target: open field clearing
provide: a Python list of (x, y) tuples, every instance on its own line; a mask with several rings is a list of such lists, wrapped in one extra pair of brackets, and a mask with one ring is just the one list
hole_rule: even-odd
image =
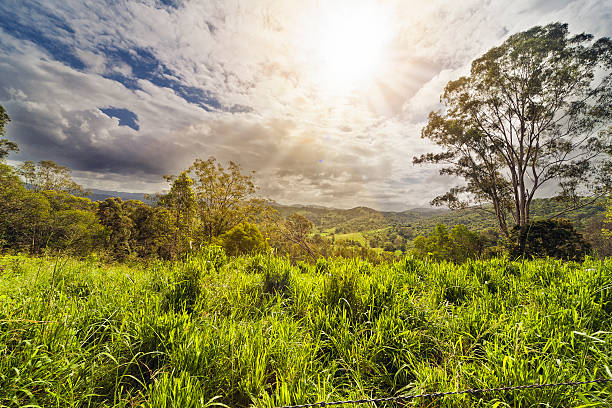
[[(553, 261), (513, 262), (501, 259), (463, 264), (429, 263), (408, 258), (392, 264), (371, 265), (359, 260), (332, 260), (294, 266), (282, 258), (260, 256), (228, 258), (216, 248), (178, 263), (157, 263), (136, 267), (102, 265), (99, 261), (2, 256), (0, 266), (0, 406), (81, 407), (200, 407), (221, 403), (234, 407), (270, 407), (311, 402), (386, 396), (548, 382), (578, 381), (612, 377), (612, 261), (587, 260), (582, 264)], [(483, 407), (550, 407), (611, 406), (612, 383), (583, 386), (577, 389), (557, 388), (416, 400), (409, 406), (430, 407), (472, 406)]]

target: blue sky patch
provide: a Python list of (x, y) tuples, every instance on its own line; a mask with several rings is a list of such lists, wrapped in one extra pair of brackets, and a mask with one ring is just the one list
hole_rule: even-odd
[(161, 5), (172, 8), (176, 9), (180, 6), (182, 1), (180, 0), (158, 0)]
[(34, 7), (28, 11), (37, 18), (45, 20), (50, 24), (50, 28), (40, 24), (34, 24), (29, 21), (25, 21), (15, 12), (19, 7), (11, 7), (10, 1), (4, 4), (0, 4), (0, 28), (10, 35), (18, 39), (30, 41), (46, 51), (52, 58), (69, 66), (74, 69), (81, 70), (85, 69), (85, 65), (79, 58), (74, 47), (68, 44), (68, 42), (74, 41), (74, 31), (68, 23), (44, 10), (40, 7)]
[(151, 51), (143, 48), (134, 48), (129, 50), (113, 48), (102, 48), (98, 50), (104, 54), (108, 61), (116, 65), (125, 64), (131, 68), (132, 76), (129, 77), (116, 71), (104, 75), (106, 78), (118, 81), (130, 89), (140, 89), (137, 79), (147, 80), (159, 87), (172, 89), (177, 95), (188, 102), (199, 106), (207, 111), (220, 110), (226, 110), (212, 92), (201, 88), (185, 85), (181, 81), (179, 76), (159, 60), (155, 56)]
[[(170, 89), (187, 102), (198, 106), (207, 111), (225, 111), (235, 113), (251, 111), (251, 107), (235, 106), (223, 106), (213, 92), (199, 87), (186, 85), (180, 75), (170, 69), (153, 54), (152, 50), (139, 47), (127, 49), (95, 44), (95, 51), (106, 58), (110, 69), (102, 77), (119, 82), (129, 89), (140, 90), (139, 80), (147, 80), (159, 87)], [(40, 4), (8, 0), (0, 3), (0, 27), (8, 34), (18, 39), (29, 41), (46, 51), (52, 58), (76, 70), (86, 71), (87, 66), (78, 56), (75, 38), (75, 32), (68, 22)], [(161, 6), (175, 9), (181, 6), (181, 0), (158, 0)], [(131, 75), (113, 67), (130, 66)]]
[(112, 107), (113, 106), (105, 108), (99, 108), (103, 113), (110, 117), (113, 117), (119, 119), (119, 126), (127, 126), (137, 131), (139, 130), (138, 117), (135, 113), (127, 109)]

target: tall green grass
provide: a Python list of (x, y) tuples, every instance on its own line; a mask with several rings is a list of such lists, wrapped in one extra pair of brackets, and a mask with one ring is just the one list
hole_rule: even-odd
[[(0, 407), (204, 407), (208, 406), (263, 407), (369, 397), (383, 397), (428, 392), (549, 382), (580, 381), (612, 376), (612, 260), (566, 263), (550, 260), (515, 262), (499, 259), (462, 264), (432, 263), (409, 258), (375, 266), (360, 260), (321, 260), (314, 265), (292, 265), (288, 260), (264, 255), (228, 259), (221, 251), (213, 248), (175, 264), (158, 262), (136, 267), (100, 264), (96, 259), (80, 261), (58, 258), (0, 257)], [(422, 407), (603, 407), (612, 406), (612, 385), (608, 383), (571, 388), (557, 388), (414, 400), (407, 406)]]

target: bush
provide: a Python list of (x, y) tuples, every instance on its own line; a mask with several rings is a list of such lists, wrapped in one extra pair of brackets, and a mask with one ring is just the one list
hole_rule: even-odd
[(227, 254), (231, 256), (236, 256), (246, 254), (260, 253), (266, 250), (267, 244), (258, 228), (255, 225), (247, 223), (241, 223), (223, 234), (219, 238), (220, 241)]
[(573, 260), (577, 261), (582, 260), (591, 251), (591, 245), (584, 240), (581, 234), (576, 231), (570, 221), (561, 219), (546, 220), (533, 221), (523, 227), (515, 226), (511, 232), (509, 248), (511, 257), (517, 258), (520, 257), (531, 258), (552, 257), (567, 260)]

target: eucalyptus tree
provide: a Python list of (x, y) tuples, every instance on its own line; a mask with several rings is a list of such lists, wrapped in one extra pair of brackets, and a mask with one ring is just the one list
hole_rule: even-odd
[(30, 161), (26, 161), (21, 164), (18, 169), (19, 173), (23, 178), (30, 189), (34, 191), (61, 191), (80, 196), (90, 193), (80, 185), (73, 181), (71, 174), (72, 170), (65, 166), (60, 165), (51, 160), (42, 160), (37, 163)]
[(175, 255), (186, 251), (192, 241), (194, 230), (197, 224), (196, 213), (196, 197), (193, 188), (194, 181), (188, 176), (187, 171), (183, 171), (177, 176), (163, 176), (167, 181), (172, 183), (169, 191), (159, 197), (158, 205), (168, 210), (171, 218), (173, 232), (171, 254)]
[(251, 220), (263, 210), (263, 202), (255, 196), (257, 189), (253, 180), (254, 172), (244, 173), (239, 165), (231, 161), (226, 168), (212, 156), (208, 160), (196, 159), (192, 166), (188, 169), (189, 174), (193, 175), (193, 189), (195, 194), (197, 215), (200, 223), (199, 228), (203, 240), (209, 241), (243, 222)]
[(16, 143), (12, 142), (5, 138), (4, 139), (6, 125), (10, 122), (10, 118), (4, 107), (0, 104), (0, 161), (2, 161), (8, 156), (9, 152), (14, 151), (18, 151), (18, 147)]
[(469, 75), (447, 83), (441, 99), (443, 110), (431, 113), (421, 135), (441, 147), (441, 151), (424, 154), (413, 159), (414, 164), (432, 163), (444, 165), (439, 173), (463, 178), (466, 182), (433, 199), (432, 204), (447, 205), (452, 208), (484, 204), (496, 215), (500, 230), (507, 236), (513, 225), (524, 226), (530, 222), (530, 203), (543, 186), (550, 185), (567, 204), (568, 211), (585, 203), (580, 197), (598, 198), (609, 192), (612, 181), (610, 155), (612, 151), (612, 41), (608, 38), (595, 39), (589, 34), (570, 35), (567, 24), (555, 23), (542, 27), (538, 26), (511, 36), (501, 45), (491, 49), (472, 63)]

